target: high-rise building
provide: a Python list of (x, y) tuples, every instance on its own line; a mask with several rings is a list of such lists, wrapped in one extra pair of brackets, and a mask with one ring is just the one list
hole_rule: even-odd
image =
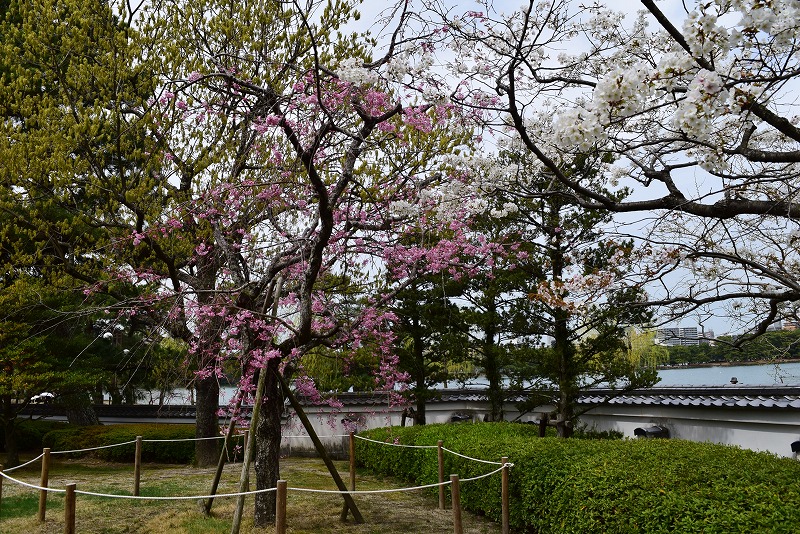
[(700, 344), (700, 340), (697, 327), (691, 327), (677, 328), (674, 327), (670, 328), (661, 328), (656, 330), (656, 338), (661, 345), (670, 346), (692, 346)]

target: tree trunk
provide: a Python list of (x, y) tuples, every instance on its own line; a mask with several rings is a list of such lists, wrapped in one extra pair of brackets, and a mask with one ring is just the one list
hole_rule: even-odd
[(2, 396), (2, 413), (4, 436), (4, 442), (6, 457), (3, 466), (7, 468), (14, 467), (19, 465), (19, 453), (16, 435), (16, 414), (12, 405), (10, 396)]
[[(558, 363), (558, 384), (559, 394), (557, 410), (558, 414), (556, 427), (559, 438), (569, 438), (572, 434), (572, 427), (574, 416), (574, 404), (579, 393), (576, 386), (577, 376), (575, 357), (575, 349), (570, 339), (569, 312), (565, 309), (556, 307), (553, 313), (554, 324), (553, 341), (553, 347)], [(550, 237), (554, 244), (549, 254), (552, 267), (552, 277), (554, 282), (562, 282), (565, 265), (565, 254), (560, 233), (555, 233)], [(550, 223), (552, 228), (561, 227), (561, 222), (558, 206), (551, 206)], [(565, 301), (568, 295), (566, 293), (562, 297)]]
[(567, 311), (559, 310), (554, 313), (555, 320), (554, 341), (554, 350), (558, 359), (559, 371), (558, 377), (559, 399), (557, 404), (558, 422), (556, 426), (559, 437), (566, 438), (571, 436), (571, 425), (573, 417), (573, 404), (576, 400), (574, 363), (572, 346), (569, 340), (568, 319)]
[(498, 347), (496, 343), (496, 317), (497, 313), (495, 303), (495, 295), (491, 295), (489, 301), (487, 308), (487, 321), (484, 326), (484, 369), (488, 383), (488, 390), (487, 394), (489, 403), (491, 421), (502, 421), (504, 418), (503, 401), (502, 378), (500, 371), (500, 365), (498, 361)]
[[(220, 315), (213, 313), (204, 313), (197, 319), (193, 339), (186, 339), (197, 346), (194, 356), (198, 372), (194, 378), (194, 403), (196, 414), (195, 438), (219, 437), (219, 385), (216, 373), (221, 346), (221, 333), (224, 329), (224, 320)], [(225, 306), (225, 302), (216, 302), (214, 289), (221, 259), (216, 253), (197, 257), (197, 273), (198, 285), (195, 289), (201, 288), (206, 291), (198, 291), (198, 304), (200, 308), (215, 309), (219, 306)], [(220, 440), (204, 439), (195, 442), (195, 462), (198, 467), (216, 466), (221, 447)]]
[(426, 396), (418, 395), (416, 397), (416, 406), (415, 411), (413, 415), (414, 419), (414, 425), (426, 425), (426, 403), (427, 399)]
[[(255, 429), (256, 448), (255, 453), (255, 467), (256, 489), (260, 490), (275, 487), (280, 476), (279, 462), (280, 456), (281, 428), (281, 418), (284, 408), (284, 398), (279, 386), (277, 375), (279, 371), (279, 359), (273, 359), (268, 362), (267, 367), (258, 372), (268, 373), (265, 379), (264, 399), (262, 403), (261, 413)], [(257, 528), (264, 528), (274, 523), (275, 515), (276, 492), (256, 493), (254, 523)]]
[(491, 421), (500, 421), (504, 420), (503, 399), (501, 377), (497, 360), (497, 351), (495, 345), (485, 345), (484, 367), (488, 382), (488, 390), (487, 394), (489, 403)]
[[(205, 438), (219, 436), (218, 416), (217, 412), (219, 408), (219, 386), (216, 376), (211, 376), (196, 380), (195, 384), (196, 392), (196, 425), (195, 438)], [(202, 467), (216, 465), (219, 454), (219, 440), (206, 439), (195, 442), (195, 462), (198, 467)]]
[(426, 371), (424, 351), (424, 342), (420, 333), (420, 328), (417, 321), (414, 317), (413, 342), (413, 356), (415, 360), (415, 398), (416, 410), (414, 414), (414, 425), (426, 425), (426, 405), (429, 395), (426, 385)]
[(92, 405), (88, 393), (77, 393), (62, 396), (58, 402), (64, 406), (67, 419), (70, 424), (83, 426), (100, 425), (99, 419)]
[(572, 400), (567, 392), (561, 392), (561, 408), (558, 415), (558, 422), (556, 425), (556, 430), (558, 433), (558, 437), (563, 438), (567, 438), (572, 437), (572, 421), (574, 417), (572, 407)]

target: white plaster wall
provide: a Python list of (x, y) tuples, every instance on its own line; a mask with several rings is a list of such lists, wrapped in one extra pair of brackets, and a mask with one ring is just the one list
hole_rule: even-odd
[[(789, 410), (766, 410), (752, 409), (619, 405), (598, 408), (580, 418), (582, 424), (600, 431), (614, 430), (622, 433), (625, 437), (634, 438), (634, 428), (658, 425), (669, 429), (671, 439), (684, 439), (692, 441), (717, 443), (773, 453), (780, 456), (792, 457), (790, 443), (800, 440), (800, 412)], [(348, 446), (347, 432), (341, 421), (342, 413), (331, 419), (319, 407), (306, 408), (312, 424), (328, 449), (338, 456), (347, 455)], [(483, 402), (463, 402), (431, 403), (426, 412), (428, 423), (446, 423), (454, 413), (471, 415), (473, 422), (482, 421), (488, 412), (488, 405)], [(402, 412), (398, 410), (385, 410), (376, 412), (374, 408), (357, 407), (348, 408), (348, 414), (363, 416), (365, 423), (359, 430), (400, 424)], [(313, 444), (294, 417), (284, 431), (284, 453), (289, 454), (313, 454)], [(530, 413), (519, 419), (524, 422), (538, 420), (539, 413)], [(506, 420), (514, 420), (518, 414), (512, 409), (506, 411)]]
[(800, 440), (800, 413), (788, 410), (770, 410), (723, 408), (714, 409), (693, 407), (651, 407), (620, 406), (598, 408), (581, 417), (581, 422), (597, 430), (617, 430), (627, 437), (634, 437), (634, 428), (656, 425), (666, 427), (670, 432), (670, 438), (730, 445), (753, 450), (773, 453), (780, 456), (792, 457), (791, 443)]

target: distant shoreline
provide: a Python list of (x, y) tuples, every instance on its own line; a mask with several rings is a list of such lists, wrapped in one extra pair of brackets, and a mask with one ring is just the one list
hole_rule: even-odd
[(765, 365), (800, 362), (800, 359), (776, 359), (772, 360), (740, 361), (725, 361), (700, 363), (669, 365), (662, 365), (656, 366), (657, 370), (663, 370), (686, 369), (695, 368), (718, 367), (745, 366)]

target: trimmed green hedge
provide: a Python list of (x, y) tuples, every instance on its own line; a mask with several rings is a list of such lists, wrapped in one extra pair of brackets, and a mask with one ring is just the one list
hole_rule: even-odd
[[(72, 427), (66, 429), (52, 431), (45, 435), (43, 442), (44, 446), (56, 451), (83, 449), (121, 443), (135, 440), (136, 436), (142, 436), (144, 440), (175, 440), (193, 438), (195, 433), (194, 425), (154, 424), (120, 424), (111, 425)], [(195, 441), (142, 443), (142, 460), (148, 462), (188, 464), (193, 462)], [(133, 462), (135, 453), (135, 444), (131, 443), (121, 446), (93, 451), (92, 454), (103, 460), (122, 462)]]
[[(800, 524), (800, 463), (793, 460), (726, 446), (677, 440), (560, 440), (556, 438), (539, 438), (536, 427), (507, 423), (482, 423), (381, 429), (364, 432), (359, 435), (382, 441), (419, 445), (435, 445), (440, 438), (447, 448), (472, 457), (495, 461), (506, 455), (514, 465), (510, 480), (511, 528), (516, 532), (566, 533), (607, 532), (694, 532), (717, 533), (742, 532), (798, 532)], [(378, 472), (425, 484), (438, 482), (436, 449), (415, 449), (390, 447), (357, 440), (357, 459), (361, 465)], [(462, 484), (461, 490), (463, 507), (500, 521), (500, 475)], [(445, 474), (456, 473), (463, 479), (492, 471), (493, 467), (445, 453)]]
[[(68, 427), (67, 423), (63, 422), (41, 419), (22, 419), (15, 423), (15, 433), (18, 450), (23, 451), (32, 451), (41, 449), (44, 435), (53, 430), (64, 428)], [(5, 434), (4, 430), (0, 424), (0, 448), (4, 453)]]

